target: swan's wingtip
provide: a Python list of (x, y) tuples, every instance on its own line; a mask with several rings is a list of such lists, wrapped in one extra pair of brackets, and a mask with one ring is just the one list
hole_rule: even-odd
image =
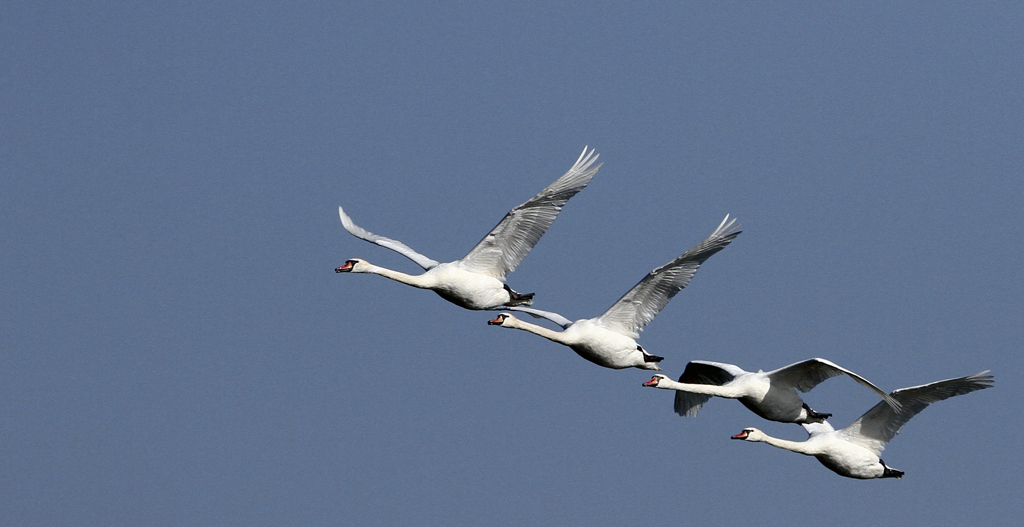
[(344, 210), (342, 206), (338, 206), (338, 211), (341, 222), (347, 227), (353, 223), (351, 219)]
[[(738, 219), (735, 217), (730, 218), (731, 214), (726, 214), (724, 218), (714, 233), (723, 233), (727, 231), (734, 231), (742, 225), (736, 223)], [(739, 234), (739, 232), (736, 232), (732, 234)]]
[(903, 407), (902, 403), (901, 403), (889, 394), (886, 394), (883, 398), (887, 404), (888, 404), (897, 412), (901, 412)]
[(592, 165), (598, 158), (600, 154), (595, 154), (595, 149), (589, 147), (589, 145), (586, 145), (574, 165), (576, 167), (582, 166), (583, 164)]

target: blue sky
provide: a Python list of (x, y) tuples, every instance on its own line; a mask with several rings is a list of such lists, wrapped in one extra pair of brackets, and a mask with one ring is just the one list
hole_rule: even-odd
[[(1024, 7), (1012, 2), (970, 3), (578, 4), (320, 4), (185, 2), (157, 4), (9, 2), (0, 7), (0, 198), (3, 326), (0, 371), (0, 510), (6, 525), (616, 525), (650, 522), (789, 524), (823, 516), (836, 525), (1007, 524), (1021, 516), (1021, 328), (1021, 221), (1024, 217)], [(745, 233), (710, 260), (638, 340), (675, 377), (695, 358), (766, 370), (815, 356), (833, 360), (889, 390), (992, 369), (996, 388), (938, 403), (912, 420), (884, 453), (886, 463), (907, 473), (903, 480), (849, 481), (798, 454), (728, 439), (747, 425), (796, 441), (806, 436), (799, 427), (763, 421), (734, 401), (712, 400), (695, 420), (672, 414), (672, 393), (640, 387), (649, 372), (604, 370), (537, 336), (486, 326), (493, 314), (463, 310), (433, 295), (374, 276), (334, 274), (333, 269), (353, 256), (411, 273), (418, 268), (400, 255), (349, 236), (337, 221), (340, 204), (358, 224), (444, 262), (462, 257), (504, 214), (566, 171), (585, 144), (597, 149), (604, 164), (590, 186), (576, 196), (508, 283), (519, 292), (536, 292), (535, 306), (575, 319), (598, 316), (643, 276), (707, 236), (727, 212), (738, 217)], [(804, 399), (844, 427), (878, 400), (848, 378), (821, 384)]]

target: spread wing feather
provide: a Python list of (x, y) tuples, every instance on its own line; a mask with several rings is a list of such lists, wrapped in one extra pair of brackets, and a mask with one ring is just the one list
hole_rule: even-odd
[(564, 329), (568, 328), (573, 322), (557, 313), (523, 306), (501, 306), (500, 310), (524, 312), (536, 318), (544, 318), (559, 325)]
[(707, 238), (672, 261), (653, 270), (606, 311), (596, 321), (604, 327), (635, 339), (639, 337), (639, 333), (667, 304), (673, 296), (688, 285), (702, 263), (729, 244), (742, 231), (734, 231), (736, 219), (729, 221), (728, 214), (717, 229)]
[(822, 382), (830, 378), (841, 375), (848, 375), (860, 384), (868, 388), (878, 395), (895, 410), (900, 410), (900, 404), (897, 400), (865, 378), (830, 361), (819, 358), (814, 358), (786, 366), (767, 373), (773, 385), (777, 385), (781, 387), (792, 387), (802, 392), (808, 392)]
[(585, 187), (597, 172), (601, 164), (594, 165), (599, 156), (585, 147), (575, 164), (569, 171), (529, 200), (511, 210), (461, 261), (464, 268), (502, 280), (520, 264), (552, 224), (567, 201)]
[(897, 435), (906, 422), (926, 408), (930, 404), (956, 396), (991, 387), (994, 381), (987, 370), (974, 375), (934, 382), (929, 384), (895, 390), (891, 394), (902, 406), (901, 410), (897, 411), (883, 401), (877, 404), (841, 432), (846, 439), (874, 451), (877, 456), (884, 450), (885, 445)]
[(436, 267), (440, 263), (417, 252), (399, 241), (374, 234), (354, 224), (349, 216), (344, 212), (343, 208), (339, 206), (339, 215), (344, 228), (350, 233), (359, 238), (377, 245), (391, 249), (407, 257), (426, 270)]
[[(692, 384), (723, 385), (733, 380), (736, 376), (747, 373), (734, 365), (707, 361), (690, 361), (679, 379), (680, 383)], [(713, 396), (706, 394), (701, 394), (682, 391), (675, 391), (674, 411), (682, 417), (696, 417), (701, 407)]]

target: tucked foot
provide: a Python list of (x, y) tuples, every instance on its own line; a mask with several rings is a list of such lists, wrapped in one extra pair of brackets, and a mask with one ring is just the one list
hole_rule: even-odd
[(803, 407), (807, 412), (808, 420), (811, 422), (822, 422), (833, 415), (830, 413), (820, 413), (813, 410), (804, 402)]
[(880, 458), (879, 462), (883, 465), (883, 473), (881, 478), (886, 478), (890, 477), (898, 479), (901, 479), (905, 472), (888, 467)]
[(640, 346), (638, 344), (637, 350), (642, 352), (645, 362), (654, 363), (660, 362), (665, 359), (662, 357), (650, 354)]
[(504, 288), (509, 294), (510, 300), (503, 305), (508, 306), (528, 306), (532, 304), (532, 299), (536, 293), (521, 294), (513, 290), (506, 284), (504, 284)]

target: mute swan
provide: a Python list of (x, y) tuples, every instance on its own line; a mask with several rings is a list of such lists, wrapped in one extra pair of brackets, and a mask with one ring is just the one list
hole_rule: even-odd
[(642, 386), (676, 390), (674, 410), (680, 415), (686, 417), (696, 417), (703, 404), (713, 396), (736, 399), (756, 414), (768, 420), (799, 424), (825, 421), (831, 414), (815, 412), (802, 400), (797, 391), (806, 392), (827, 379), (844, 374), (876, 393), (895, 410), (900, 410), (900, 403), (865, 378), (824, 359), (814, 358), (771, 371), (748, 372), (734, 365), (707, 361), (690, 361), (677, 383), (664, 375), (655, 375)]
[(573, 322), (556, 313), (521, 307), (510, 308), (550, 320), (564, 329), (560, 332), (522, 321), (508, 313), (501, 313), (487, 324), (524, 330), (570, 347), (583, 358), (601, 366), (617, 369), (633, 367), (661, 371), (656, 363), (664, 359), (650, 354), (636, 343), (639, 333), (667, 304), (672, 297), (687, 285), (703, 262), (729, 244), (740, 232), (733, 232), (736, 219), (729, 221), (728, 214), (717, 229), (706, 239), (670, 262), (653, 270), (614, 304), (600, 317)]
[(879, 457), (886, 444), (897, 435), (905, 423), (932, 403), (993, 386), (993, 378), (987, 370), (974, 375), (935, 382), (921, 386), (899, 389), (890, 394), (903, 405), (898, 412), (884, 402), (878, 403), (851, 425), (841, 430), (835, 431), (828, 422), (803, 424), (810, 438), (802, 442), (789, 441), (768, 436), (756, 428), (746, 428), (731, 439), (768, 443), (776, 447), (815, 457), (826, 467), (842, 476), (861, 479), (884, 478), (888, 477), (901, 478), (905, 473), (887, 466)]
[(432, 290), (445, 299), (466, 309), (481, 310), (531, 304), (534, 293), (524, 294), (517, 293), (504, 283), (506, 276), (518, 266), (554, 221), (565, 203), (589, 183), (602, 164), (594, 165), (599, 156), (585, 148), (570, 170), (535, 196), (513, 209), (462, 259), (447, 263), (440, 263), (416, 252), (401, 242), (373, 234), (355, 225), (339, 205), (339, 214), (344, 228), (354, 236), (397, 252), (409, 258), (427, 271), (419, 275), (411, 275), (373, 265), (361, 259), (355, 258), (336, 268), (336, 272), (368, 273), (377, 274), (415, 287)]

